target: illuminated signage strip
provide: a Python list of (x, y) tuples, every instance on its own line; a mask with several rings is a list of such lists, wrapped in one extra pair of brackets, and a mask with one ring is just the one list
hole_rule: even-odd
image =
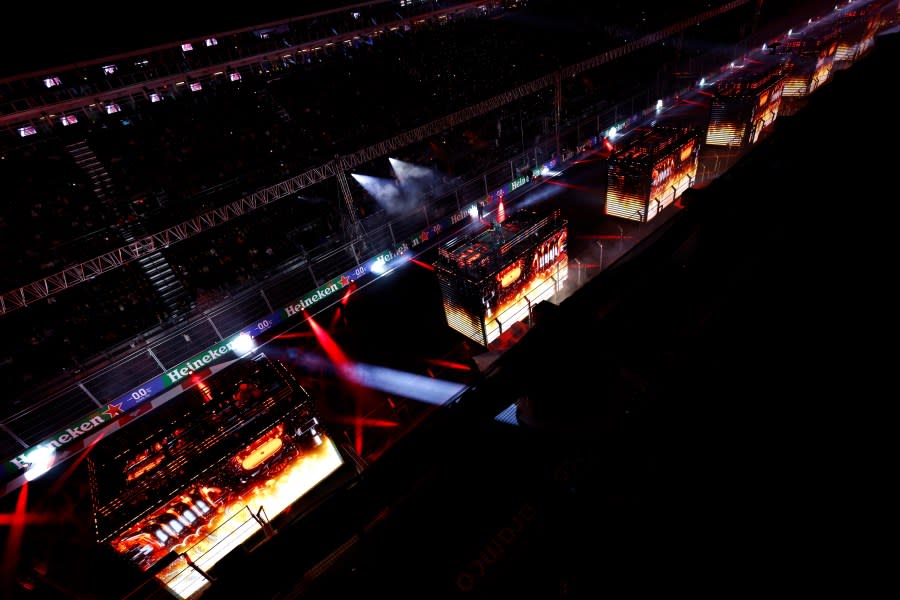
[[(173, 386), (171, 389), (152, 398), (143, 398), (135, 408), (126, 414), (114, 403), (107, 405), (105, 409), (97, 411), (86, 416), (9, 461), (4, 467), (8, 473), (11, 465), (20, 473), (29, 467), (28, 455), (38, 449), (48, 447), (55, 450), (56, 462), (66, 459), (89, 447), (101, 437), (112, 433), (152, 410), (161, 406), (184, 391), (181, 386)], [(6, 494), (20, 486), (25, 480), (24, 474), (4, 484), (1, 493)], [(232, 359), (210, 367), (210, 372), (214, 373), (229, 366), (236, 358)]]
[[(296, 317), (301, 317), (304, 310), (319, 303), (370, 273), (376, 263), (386, 263), (402, 255), (469, 217), (475, 205), (469, 205), (435, 223), (418, 234), (375, 256), (364, 263), (328, 281), (318, 288), (302, 296), (286, 306), (259, 320), (254, 324), (220, 342), (137, 387), (106, 405), (72, 423), (13, 458), (4, 463), (4, 474), (16, 477), (31, 466), (28, 456), (36, 449), (47, 447), (55, 449), (56, 463), (84, 449), (89, 433), (106, 427), (125, 413), (142, 406), (141, 414), (163, 402), (154, 402), (151, 406), (148, 402), (175, 385), (183, 382), (194, 372), (238, 358), (231, 346), (242, 334), (255, 338), (267, 331)], [(17, 487), (15, 480), (4, 485), (4, 493)]]
[[(3, 495), (17, 488), (24, 482), (23, 473), (32, 465), (28, 456), (37, 449), (48, 447), (55, 450), (55, 463), (60, 462), (79, 452), (99, 436), (99, 431), (116, 421), (117, 428), (125, 425), (132, 419), (160, 405), (182, 390), (176, 387), (176, 393), (159, 397), (194, 371), (211, 367), (237, 358), (231, 346), (239, 336), (246, 335), (255, 338), (274, 327), (298, 316), (302, 317), (303, 310), (317, 304), (370, 273), (374, 265), (387, 263), (465, 220), (478, 207), (474, 204), (470, 204), (424, 229), (418, 234), (371, 258), (364, 263), (336, 277), (284, 307), (261, 319), (256, 323), (235, 334), (124, 394), (112, 402), (74, 422), (4, 463), (3, 468), (4, 478)], [(527, 178), (519, 177), (495, 190), (487, 196), (487, 201), (498, 200), (526, 184)], [(533, 171), (536, 176), (556, 167), (559, 161), (555, 158)], [(139, 408), (140, 412), (123, 417), (125, 413)], [(595, 143), (595, 137), (587, 143)]]

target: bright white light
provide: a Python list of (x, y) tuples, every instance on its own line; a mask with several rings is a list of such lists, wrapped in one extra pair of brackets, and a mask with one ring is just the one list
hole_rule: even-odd
[(40, 446), (27, 455), (27, 461), (32, 465), (24, 474), (27, 481), (33, 481), (48, 471), (53, 466), (55, 451), (52, 447)]
[(197, 91), (201, 91), (202, 89), (202, 84), (199, 82), (192, 82), (190, 85), (190, 89), (195, 92)]
[(389, 162), (394, 173), (398, 180), (404, 183), (409, 180), (425, 179), (430, 180), (435, 177), (435, 172), (430, 168), (412, 163), (393, 158), (389, 158)]
[(656, 103), (656, 111), (659, 112), (663, 109), (663, 101), (662, 99), (658, 99)]
[(242, 333), (236, 337), (232, 343), (231, 347), (234, 352), (239, 355), (244, 355), (254, 350), (256, 346), (252, 337), (246, 333)]
[(193, 47), (191, 43), (185, 43), (181, 45), (181, 50), (185, 52), (189, 51), (193, 51)]
[(733, 69), (735, 68), (735, 63), (733, 60), (730, 64), (730, 68)]
[(764, 53), (767, 49), (767, 44), (765, 43), (763, 43), (761, 49)]
[(607, 136), (610, 140), (614, 139), (618, 132), (617, 133), (617, 128), (614, 126), (608, 130)]
[(541, 175), (547, 178), (552, 178), (558, 176), (563, 172), (555, 170), (552, 170), (545, 165), (541, 170)]
[(152, 103), (160, 102), (161, 98), (158, 93), (152, 93), (149, 95), (151, 102)]
[(390, 213), (395, 214), (407, 211), (415, 206), (416, 197), (407, 195), (397, 179), (376, 177), (355, 173), (351, 173), (353, 178), (379, 205)]
[(477, 204), (474, 204), (469, 207), (468, 212), (469, 216), (473, 219), (477, 219), (479, 215), (478, 214), (478, 209)]
[(706, 81), (705, 78), (701, 78), (699, 85), (701, 88), (705, 86), (706, 85)]
[(381, 258), (373, 262), (370, 268), (371, 273), (376, 274), (374, 275), (379, 275), (384, 273), (386, 269), (386, 265), (385, 261)]
[(791, 36), (793, 31), (794, 30), (790, 29), (789, 30), (787, 34), (789, 36)]
[(809, 17), (808, 24), (811, 24), (812, 22), (812, 18), (810, 18)]
[(229, 74), (230, 81), (234, 82), (236, 81), (240, 81), (241, 79), (241, 74), (238, 72), (233, 72)]
[(424, 376), (404, 371), (360, 363), (350, 366), (347, 374), (355, 383), (387, 393), (400, 395), (404, 397), (439, 406), (447, 403), (465, 389), (465, 385), (449, 381)]

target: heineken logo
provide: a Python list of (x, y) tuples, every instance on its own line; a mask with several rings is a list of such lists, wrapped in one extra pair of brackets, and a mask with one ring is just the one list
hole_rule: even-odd
[(235, 340), (242, 334), (236, 334), (218, 345), (182, 363), (177, 367), (166, 372), (165, 376), (167, 385), (174, 384), (185, 377), (195, 372), (211, 365), (224, 358), (232, 352), (233, 347)]
[(70, 444), (75, 441), (87, 436), (89, 432), (102, 427), (122, 412), (120, 404), (109, 404), (105, 409), (90, 416), (80, 423), (68, 427), (58, 432), (53, 436), (39, 445), (32, 448), (26, 453), (21, 454), (9, 460), (10, 464), (21, 470), (28, 469), (33, 461), (28, 457), (34, 453), (49, 449), (54, 451)]
[(313, 292), (303, 297), (293, 304), (284, 308), (287, 317), (292, 317), (300, 313), (306, 308), (329, 296), (344, 286), (349, 285), (350, 281), (347, 276), (342, 276), (327, 283)]

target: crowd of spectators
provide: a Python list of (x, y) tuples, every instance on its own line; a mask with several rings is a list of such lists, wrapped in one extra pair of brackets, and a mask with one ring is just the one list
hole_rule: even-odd
[(46, 274), (58, 271), (74, 260), (93, 258), (111, 244), (121, 245), (108, 226), (115, 224), (118, 217), (114, 210), (97, 209), (99, 201), (92, 189), (92, 183), (87, 173), (76, 164), (73, 158), (57, 139), (43, 139), (27, 145), (0, 149), (0, 179), (3, 183), (3, 205), (0, 214), (0, 251), (3, 267), (0, 271), (0, 286), (4, 291), (30, 282)]
[(46, 379), (79, 369), (94, 356), (153, 327), (161, 326), (168, 317), (167, 311), (144, 273), (133, 262), (77, 286), (57, 296), (51, 296), (28, 307), (0, 317), (0, 331), (3, 341), (0, 351), (0, 377), (5, 382), (4, 409), (21, 409), (17, 404), (18, 394), (36, 386)]
[(293, 196), (282, 199), (259, 210), (251, 221), (239, 219), (227, 223), (210, 231), (206, 235), (193, 237), (163, 250), (164, 255), (200, 310), (240, 288), (260, 281), (287, 257), (303, 255), (313, 248), (321, 248), (330, 239), (340, 239), (340, 223), (337, 207), (324, 200), (299, 196)]
[[(0, 226), (15, 233), (2, 239), (12, 253), (3, 257), (6, 289), (49, 274), (97, 249), (108, 250), (121, 245), (123, 225), (138, 225), (146, 232), (158, 231), (333, 158), (447, 114), (616, 45), (659, 24), (633, 8), (618, 28), (600, 24), (597, 16), (580, 26), (586, 34), (573, 36), (568, 22), (554, 22), (547, 14), (514, 12), (501, 18), (467, 18), (432, 20), (308, 54), (308, 61), (285, 63), (233, 82), (228, 77), (203, 83), (200, 90), (169, 89), (155, 103), (148, 98), (119, 106), (117, 111), (97, 112), (51, 134), (28, 138), (3, 150), (17, 193), (0, 214)], [(83, 357), (129, 339), (145, 328), (165, 324), (170, 314), (138, 267), (133, 265), (22, 310), (28, 319), (1, 318), (0, 325), (10, 330), (0, 357), (2, 368), (21, 374), (39, 353), (47, 369), (69, 368)], [(211, 303), (223, 293), (257, 280), (286, 260), (333, 241), (340, 230), (342, 205), (336, 184), (331, 186), (327, 200), (314, 206), (291, 197), (163, 250), (164, 256), (196, 306)], [(519, 148), (532, 139), (546, 131), (546, 115), (552, 107), (552, 93), (532, 97), (533, 105), (518, 104), (422, 142), (422, 157), (451, 176), (464, 177)], [(105, 202), (91, 192), (91, 180), (66, 152), (64, 144), (83, 139), (112, 178), (112, 187)], [(565, 93), (578, 98), (594, 88), (589, 81), (566, 82)], [(378, 210), (378, 205), (356, 188), (362, 218)], [(41, 324), (41, 330), (21, 329), (24, 322)], [(32, 383), (50, 373), (31, 373)], [(59, 345), (50, 339), (69, 339)]]
[[(225, 187), (233, 194), (230, 201), (239, 196), (233, 188), (239, 183), (238, 192), (247, 192), (286, 175), (279, 167), (287, 155), (296, 155), (302, 151), (303, 140), (294, 138), (279, 119), (270, 97), (265, 91), (224, 84), (207, 86), (201, 93), (169, 97), (165, 101), (123, 110), (117, 118), (101, 119), (87, 132), (86, 139), (113, 178), (123, 199), (130, 200), (148, 199), (140, 213), (152, 213), (154, 208), (164, 208), (163, 214), (154, 216), (148, 227), (167, 227), (211, 207), (208, 190)], [(168, 201), (165, 207), (153, 206), (162, 194)]]
[[(17, 67), (18, 73), (34, 71), (36, 75), (28, 78), (8, 78), (0, 83), (0, 107), (27, 99), (34, 103), (49, 103), (80, 97), (90, 97), (109, 90), (157, 78), (270, 53), (367, 28), (374, 28), (404, 19), (465, 3), (470, 0), (419, 0), (401, 3), (389, 1), (362, 3), (344, 0), (340, 2), (322, 1), (317, 9), (304, 2), (306, 13), (299, 15), (292, 13), (297, 8), (277, 7), (259, 7), (257, 26), (250, 26), (232, 11), (217, 11), (213, 14), (192, 15), (142, 14), (144, 26), (137, 30), (123, 26), (105, 28), (94, 41), (88, 37), (93, 27), (102, 27), (102, 19), (94, 23), (66, 22), (54, 27), (56, 20), (48, 19), (44, 24), (47, 34), (41, 38), (44, 43), (19, 57), (0, 68), (0, 76), (15, 75), (10, 69)], [(44, 79), (57, 77), (60, 81), (48, 87)], [(98, 60), (98, 56), (114, 55), (114, 60)], [(56, 46), (65, 46), (65, 52), (53, 53)], [(75, 35), (79, 44), (65, 43)], [(95, 55), (79, 54), (94, 48)], [(339, 4), (355, 6), (342, 9)]]

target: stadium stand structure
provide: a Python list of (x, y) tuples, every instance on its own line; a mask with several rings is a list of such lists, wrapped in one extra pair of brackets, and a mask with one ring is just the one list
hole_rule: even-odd
[[(654, 31), (662, 21), (644, 18), (636, 6), (617, 27), (607, 26), (589, 39), (573, 40), (561, 29), (549, 36), (546, 29), (526, 27), (497, 13), (457, 2), (452, 17), (417, 18), (408, 26), (385, 30), (345, 52), (323, 50), (319, 61), (283, 60), (274, 69), (244, 70), (237, 82), (212, 72), (197, 80), (200, 89), (173, 85), (157, 103), (146, 90), (114, 109), (85, 106), (67, 126), (58, 120), (24, 138), (16, 128), (7, 128), (3, 154), (37, 161), (55, 155), (67, 174), (57, 186), (67, 187), (75, 177), (94, 208), (103, 207), (100, 227), (84, 226), (86, 233), (34, 251), (47, 254), (44, 273), (82, 259), (101, 250), (137, 248), (162, 227), (198, 223), (180, 237), (102, 266), (73, 285), (57, 288), (22, 306), (3, 308), (30, 311), (25, 319), (1, 317), (7, 341), (0, 366), (15, 379), (5, 427), (17, 431), (36, 414), (56, 419), (14, 437), (27, 444), (54, 425), (122, 392), (123, 386), (196, 352), (198, 340), (214, 341), (195, 334), (201, 325), (223, 336), (225, 323), (236, 328), (259, 313), (231, 303), (260, 281), (276, 282), (273, 273), (304, 273), (302, 282), (265, 290), (275, 304), (360, 260), (353, 237), (347, 238), (345, 194), (328, 181), (345, 168), (368, 167), (391, 151), (409, 158), (442, 161), (465, 185), (456, 189), (456, 207), (460, 197), (482, 196), (490, 187), (488, 174), (468, 182), (463, 175), (499, 162), (497, 181), (508, 180), (514, 158), (532, 163), (571, 151), (589, 128), (601, 129), (600, 109), (620, 119), (652, 97), (686, 83), (659, 79), (652, 89), (639, 90), (636, 84), (649, 74), (634, 67), (662, 61), (670, 72), (679, 61), (698, 69), (721, 59), (688, 44), (659, 44), (696, 25), (694, 17)], [(365, 233), (372, 235), (377, 227), (386, 245), (421, 227), (422, 215), (395, 222), (360, 187), (351, 188)], [(371, 102), (395, 120), (373, 111), (368, 122), (390, 121), (389, 129), (367, 131), (357, 118), (327, 122), (334, 132), (309, 132), (322, 124), (322, 115), (361, 108), (382, 88), (404, 89), (406, 84), (420, 95), (395, 104)], [(347, 69), (348, 73), (404, 52), (420, 59), (396, 68), (394, 84), (363, 79), (368, 86), (331, 86), (327, 73)], [(415, 113), (446, 84), (433, 64), (449, 65), (441, 74), (456, 73), (457, 80), (482, 82), (435, 106), (437, 112)], [(204, 222), (204, 218), (241, 194), (254, 200), (252, 218)], [(728, 19), (732, 29), (748, 19), (749, 2), (737, 0), (702, 14), (702, 20)], [(453, 56), (470, 42), (484, 43), (477, 52), (495, 61), (464, 61), (475, 69), (464, 72)], [(512, 39), (543, 40), (543, 57), (536, 44), (499, 43), (486, 33), (484, 16)], [(310, 106), (297, 103), (297, 86), (314, 80), (331, 93), (305, 97)], [(129, 381), (113, 383), (102, 377), (113, 365), (128, 365)], [(339, 157), (294, 178), (294, 187), (274, 183), (336, 153)], [(4, 216), (1, 225), (27, 237), (29, 229)], [(435, 120), (384, 141), (382, 136), (429, 120)], [(535, 65), (559, 69), (535, 80)], [(619, 85), (605, 93), (596, 82), (609, 79)], [(214, 321), (206, 314), (213, 309), (229, 317)], [(36, 162), (15, 172), (19, 176), (39, 168)], [(321, 134), (323, 149), (307, 143)], [(67, 202), (59, 219), (71, 219)], [(486, 78), (484, 72), (503, 73), (502, 77)], [(494, 93), (488, 100), (458, 108)], [(684, 3), (686, 13), (699, 3)], [(128, 361), (139, 355), (142, 367)], [(71, 348), (56, 341), (68, 337)], [(273, 202), (289, 196), (297, 201)], [(488, 4), (500, 12), (502, 3)]]

